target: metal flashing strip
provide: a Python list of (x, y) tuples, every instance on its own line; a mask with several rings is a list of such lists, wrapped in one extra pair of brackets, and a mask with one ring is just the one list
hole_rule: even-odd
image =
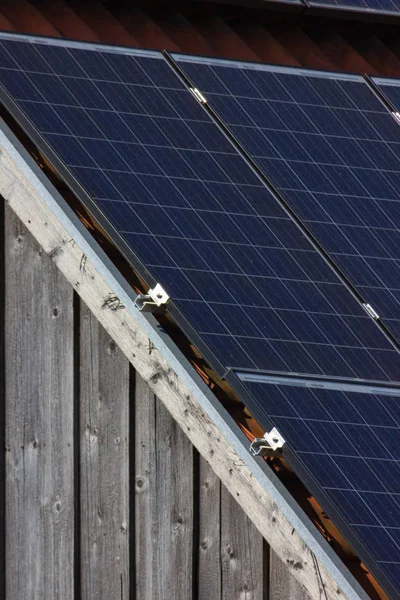
[[(320, 562), (348, 600), (368, 600), (368, 596), (334, 551), (311, 522), (272, 471), (263, 460), (252, 457), (248, 450), (248, 441), (217, 399), (181, 353), (169, 336), (165, 333), (151, 314), (144, 314), (135, 308), (135, 295), (128, 283), (99, 246), (92, 236), (50, 182), (4, 122), (0, 121), (0, 146), (2, 150), (1, 160), (7, 160), (7, 171), (0, 162), (0, 192), (16, 211), (18, 201), (17, 182), (30, 191), (26, 194), (31, 204), (37, 203), (39, 199), (45, 210), (53, 216), (64, 235), (74, 242), (74, 247), (85, 255), (98, 276), (111, 288), (125, 306), (125, 310), (135, 323), (138, 332), (147, 337), (157, 349), (159, 354), (185, 388), (193, 397), (202, 411), (215, 426), (240, 460), (244, 468), (250, 470), (253, 481), (257, 481), (260, 490), (272, 499), (277, 508), (293, 528), (292, 534), (297, 533), (309, 548), (316, 560)], [(50, 240), (58, 237), (47, 227), (44, 234)], [(134, 364), (138, 360), (132, 349), (129, 359)], [(32, 230), (32, 223), (25, 217), (25, 224)], [(122, 312), (110, 313), (115, 318)], [(19, 217), (24, 217), (23, 210)]]

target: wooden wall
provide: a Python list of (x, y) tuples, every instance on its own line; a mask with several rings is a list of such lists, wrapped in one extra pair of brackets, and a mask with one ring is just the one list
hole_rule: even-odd
[(307, 600), (304, 594), (258, 533), (143, 380), (139, 378), (114, 343), (15, 216), (0, 199), (0, 337), (0, 447), (5, 449), (0, 461), (0, 598), (7, 600), (129, 600)]

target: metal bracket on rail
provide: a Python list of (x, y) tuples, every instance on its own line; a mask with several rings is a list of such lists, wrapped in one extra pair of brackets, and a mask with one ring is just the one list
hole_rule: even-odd
[(258, 438), (254, 439), (250, 446), (250, 452), (255, 456), (270, 456), (274, 455), (275, 451), (282, 448), (285, 443), (285, 439), (283, 437), (275, 427), (269, 433), (267, 432), (265, 433), (263, 438)]
[(156, 284), (156, 286), (148, 291), (148, 294), (140, 294), (136, 297), (135, 301), (135, 305), (140, 311), (145, 312), (162, 312), (165, 306), (169, 300), (169, 296), (165, 291), (160, 284)]
[(200, 104), (207, 104), (207, 101), (203, 94), (196, 88), (192, 87), (189, 88), (194, 97), (197, 99)]
[(374, 320), (378, 320), (379, 318), (379, 316), (370, 304), (366, 303), (363, 304), (364, 309)]

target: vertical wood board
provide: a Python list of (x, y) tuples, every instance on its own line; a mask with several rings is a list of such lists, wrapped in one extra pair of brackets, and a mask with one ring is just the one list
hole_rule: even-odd
[(10, 600), (30, 600), (35, 597), (44, 600), (69, 600), (73, 599), (74, 572), (74, 482), (73, 459), (73, 290), (60, 272), (11, 210), (6, 207), (5, 266), (6, 424), (6, 574), (7, 596)]
[(271, 549), (270, 554), (270, 591), (269, 600), (285, 600), (289, 599), (300, 600), (309, 600), (309, 597), (300, 584), (292, 575), (287, 567)]
[(136, 477), (136, 584), (137, 597), (155, 600), (167, 600), (171, 598), (192, 598), (193, 550), (193, 448), (188, 439), (158, 399), (155, 399), (148, 386), (141, 378), (137, 376), (136, 389), (135, 435)]
[(82, 598), (86, 600), (107, 600), (111, 599), (126, 600), (130, 599), (129, 578), (129, 538), (130, 534), (129, 511), (129, 362), (86, 306), (82, 302), (81, 315), (81, 333), (80, 412), (80, 448), (81, 566)]
[(239, 600), (261, 600), (265, 599), (264, 590), (264, 566), (263, 539), (261, 535), (230, 493), (222, 484), (221, 495), (221, 543), (222, 565), (222, 600), (230, 600), (235, 597)]
[(206, 461), (200, 456), (199, 470), (199, 489), (198, 508), (199, 512), (198, 561), (198, 576), (199, 600), (220, 600), (222, 588), (221, 555), (221, 482)]

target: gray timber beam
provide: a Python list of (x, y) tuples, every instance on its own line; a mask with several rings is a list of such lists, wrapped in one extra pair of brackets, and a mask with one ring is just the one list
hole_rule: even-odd
[[(0, 122), (0, 194), (19, 217), (117, 344), (141, 376), (145, 380), (189, 438), (279, 557), (287, 566), (312, 600), (355, 599), (367, 600), (368, 596), (262, 459), (255, 458), (248, 452), (248, 441), (231, 418), (171, 340), (151, 315), (142, 314), (135, 308), (133, 291), (6, 125)], [(105, 301), (116, 296), (124, 307), (116, 311)], [(149, 340), (155, 349), (149, 352)]]

